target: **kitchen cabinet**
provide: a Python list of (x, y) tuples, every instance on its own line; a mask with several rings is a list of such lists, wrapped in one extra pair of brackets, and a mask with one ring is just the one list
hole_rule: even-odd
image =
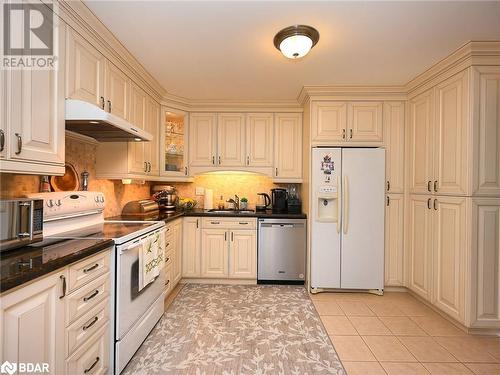
[(223, 167), (242, 167), (246, 165), (245, 156), (245, 140), (246, 136), (245, 131), (245, 115), (238, 113), (223, 113), (218, 115), (217, 130), (217, 148), (218, 152), (217, 159), (217, 165)]
[[(64, 175), (65, 149), (64, 92), (65, 43), (60, 43), (58, 53), (58, 70), (8, 70), (2, 72), (2, 121), (3, 140), (0, 134), (0, 147), (3, 158), (0, 167), (0, 171), (15, 173)], [(65, 27), (59, 27), (59, 38), (64, 39)]]
[(201, 264), (202, 269), (201, 276), (208, 278), (226, 278), (228, 275), (228, 232), (224, 229), (202, 229), (202, 241)]
[(280, 113), (275, 115), (274, 171), (273, 181), (278, 182), (294, 182), (302, 182), (302, 114), (288, 113)]
[(188, 117), (187, 113), (164, 107), (161, 109), (160, 130), (160, 176), (170, 177), (176, 180), (181, 179), (188, 178), (189, 174), (188, 163)]
[(432, 254), (433, 250), (432, 233), (432, 210), (432, 199), (430, 196), (416, 195), (411, 195), (409, 202), (409, 229), (408, 233), (409, 253), (409, 264), (408, 287), (417, 294), (426, 300), (431, 301), (432, 291)]
[(216, 163), (217, 145), (217, 115), (212, 113), (191, 113), (189, 120), (189, 162), (191, 167), (215, 167)]
[(48, 363), (51, 373), (64, 374), (65, 354), (65, 336), (64, 313), (65, 300), (60, 298), (63, 294), (63, 282), (67, 275), (67, 269), (50, 275), (12, 292), (0, 297), (0, 336), (2, 341), (0, 362), (8, 361), (12, 363), (26, 362), (37, 363)]
[(144, 159), (148, 165), (147, 174), (157, 176), (159, 175), (159, 137), (158, 139), (159, 132), (160, 110), (160, 105), (151, 97), (147, 95), (145, 105), (145, 130), (149, 133), (153, 135), (153, 140), (149, 142), (144, 142)]
[(180, 280), (182, 276), (182, 252), (183, 242), (182, 244), (183, 236), (183, 225), (182, 219), (178, 219), (172, 223), (171, 227), (173, 232), (172, 234), (173, 246), (173, 256), (174, 256), (172, 268), (172, 279), (173, 281), (172, 288), (176, 286)]
[(404, 189), (405, 155), (404, 151), (405, 139), (405, 102), (384, 102), (383, 118), (384, 120), (384, 131), (386, 143), (386, 191), (389, 193), (403, 193)]
[(368, 142), (371, 144), (382, 144), (383, 138), (383, 102), (349, 102), (347, 106), (347, 127), (348, 131), (346, 135), (347, 141), (358, 142)]
[(385, 234), (385, 286), (404, 286), (404, 211), (404, 194), (388, 194), (386, 197)]
[(432, 207), (433, 213), (434, 246), (433, 253), (434, 283), (433, 304), (458, 321), (463, 323), (465, 319), (465, 299), (466, 257), (465, 248), (467, 239), (466, 214), (466, 198), (458, 197), (439, 196), (433, 199)]
[(256, 271), (257, 265), (257, 255), (256, 232), (251, 230), (232, 230), (230, 234), (229, 261), (229, 269), (228, 274), (230, 278), (243, 279), (256, 279), (257, 275)]
[(6, 142), (7, 126), (6, 128), (7, 120), (7, 100), (6, 83), (6, 79), (7, 71), (5, 70), (0, 72), (0, 160), (4, 158), (6, 153)]
[(318, 101), (313, 101), (311, 111), (312, 118), (311, 137), (312, 144), (325, 144), (341, 142), (346, 139), (347, 113), (347, 102)]
[[(146, 106), (147, 94), (138, 86), (133, 83), (131, 91), (131, 103), (130, 122), (137, 127), (141, 129), (146, 129)], [(146, 174), (149, 168), (149, 166), (145, 158), (145, 142), (128, 142), (129, 154), (128, 152), (129, 170), (131, 173)]]
[(131, 80), (122, 71), (109, 61), (106, 61), (105, 66), (105, 80), (104, 97), (106, 98), (105, 109), (109, 112), (128, 121), (130, 114), (129, 105), (130, 107), (130, 100)]
[(274, 113), (247, 113), (246, 128), (246, 165), (249, 167), (272, 167), (273, 165), (274, 128)]
[(191, 278), (201, 277), (201, 224), (200, 226), (201, 219), (194, 217), (185, 217), (183, 220), (183, 229), (182, 252), (182, 277)]
[(66, 41), (67, 51), (66, 82), (66, 97), (85, 101), (95, 105), (103, 109), (105, 108), (104, 87), (104, 76), (106, 61), (105, 57), (93, 46), (86, 40), (70, 27), (67, 27)]

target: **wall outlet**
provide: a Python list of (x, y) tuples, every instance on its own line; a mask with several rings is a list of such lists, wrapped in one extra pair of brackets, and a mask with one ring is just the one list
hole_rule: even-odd
[(196, 187), (195, 190), (195, 195), (198, 196), (203, 196), (205, 194), (205, 190), (204, 187)]

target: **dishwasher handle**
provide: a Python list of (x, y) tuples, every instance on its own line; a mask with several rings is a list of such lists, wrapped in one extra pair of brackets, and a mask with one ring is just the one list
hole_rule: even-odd
[(260, 226), (266, 228), (303, 228), (305, 224), (301, 223), (261, 223)]

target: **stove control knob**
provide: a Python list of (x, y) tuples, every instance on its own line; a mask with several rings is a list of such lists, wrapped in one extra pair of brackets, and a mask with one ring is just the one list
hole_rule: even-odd
[(48, 200), (46, 204), (48, 208), (52, 208), (54, 205), (54, 203), (52, 199)]
[(100, 202), (103, 203), (104, 203), (104, 196), (100, 196), (99, 199)]
[(62, 204), (60, 199), (56, 201), (55, 200), (55, 205), (59, 207), (62, 205), (60, 204)]

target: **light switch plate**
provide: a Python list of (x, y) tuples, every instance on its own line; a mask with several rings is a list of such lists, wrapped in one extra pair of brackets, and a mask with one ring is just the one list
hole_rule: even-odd
[(203, 196), (205, 194), (205, 190), (204, 187), (196, 187), (195, 190), (195, 195), (198, 196)]

